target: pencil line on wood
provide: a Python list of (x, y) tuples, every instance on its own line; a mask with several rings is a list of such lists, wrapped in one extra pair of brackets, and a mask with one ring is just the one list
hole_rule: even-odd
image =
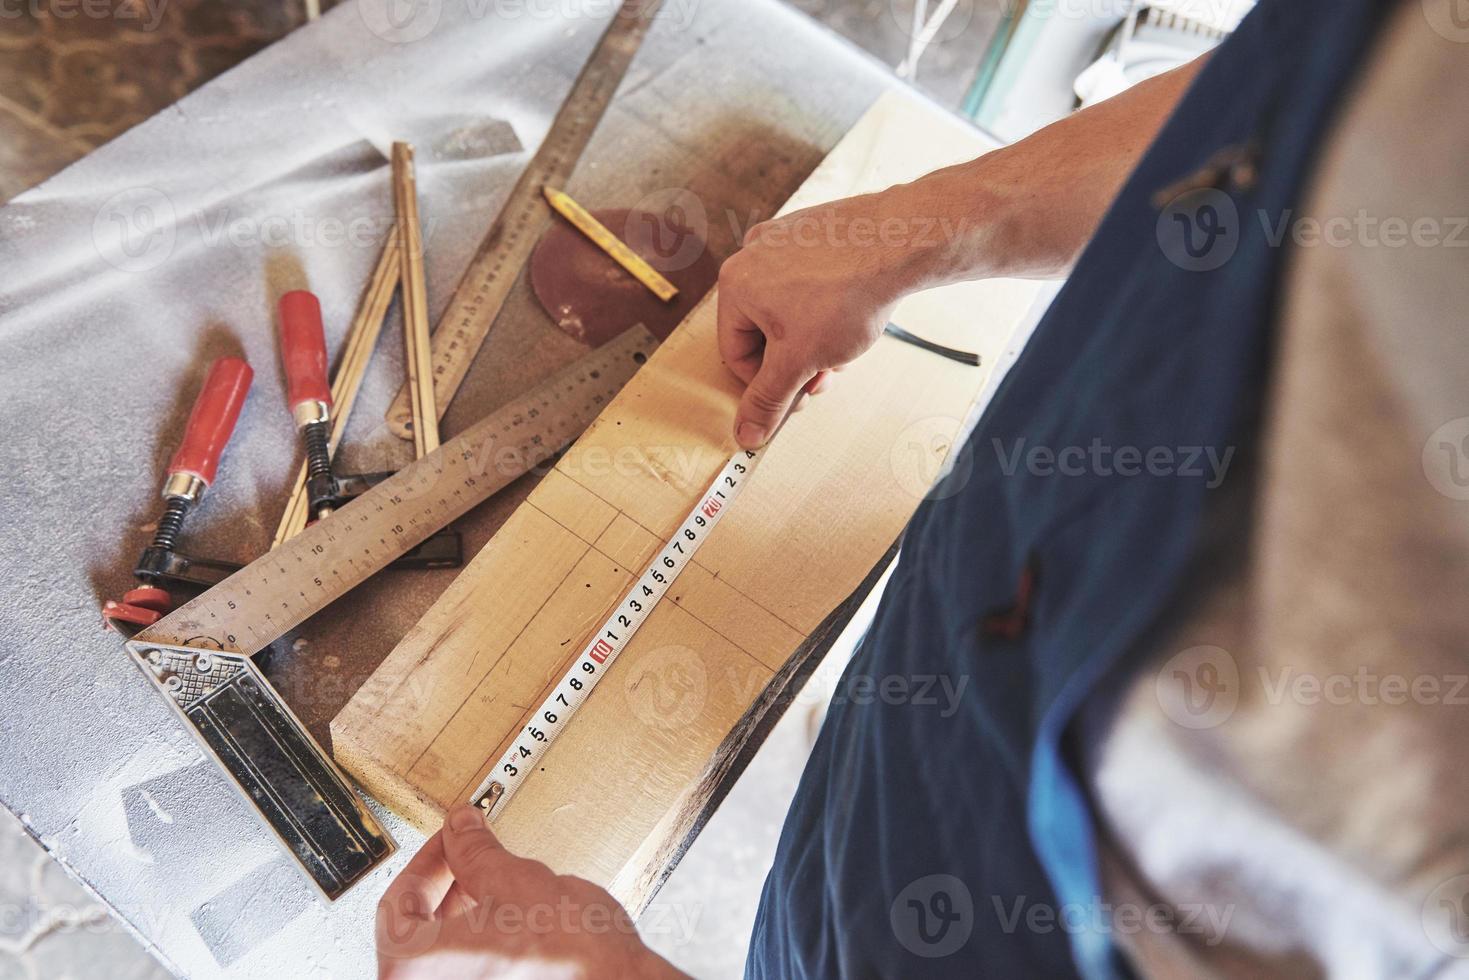
[[(808, 636), (808, 631), (786, 621), (778, 614), (735, 586), (726, 579), (719, 576), (718, 571), (699, 562), (696, 555), (689, 563), (707, 572), (715, 579), (759, 609), (765, 612), (778, 622), (802, 636)], [(615, 513), (660, 542), (667, 541), (659, 533), (643, 525), (629, 514), (619, 508), (617, 504), (598, 493), (595, 488), (583, 483), (570, 474), (558, 469), (557, 472), (613, 509)]]
[[(463, 708), (473, 697), (479, 686), (494, 668), (509, 652), (525, 633), (536, 621), (547, 606), (574, 572), (590, 548), (578, 557), (555, 587), (551, 589), (526, 623), (507, 644), (475, 684), (454, 709), (423, 750), (419, 753), (404, 771), (410, 773), (433, 746)], [(424, 666), (427, 659), (425, 655), (404, 678), (404, 684), (420, 666)]]

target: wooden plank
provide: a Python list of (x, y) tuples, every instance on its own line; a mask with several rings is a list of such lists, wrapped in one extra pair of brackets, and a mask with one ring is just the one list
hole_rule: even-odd
[[(903, 302), (894, 318), (915, 333), (982, 352), (985, 368), (965, 367), (886, 338), (842, 375), (841, 383), (788, 423), (734, 508), (546, 757), (544, 765), (495, 819), (507, 847), (606, 885), (633, 908), (642, 907), (817, 655), (826, 649), (880, 570), (1006, 342), (1034, 300), (1034, 284), (996, 281), (945, 287)], [(331, 724), (337, 758), (380, 800), (428, 831), (448, 806), (465, 799), (658, 545), (675, 527), (735, 447), (729, 434), (741, 386), (720, 364), (715, 337), (715, 300), (711, 296), (691, 314)], [(912, 94), (892, 93), (875, 104), (788, 203), (787, 210), (891, 185), (984, 151), (980, 135)]]

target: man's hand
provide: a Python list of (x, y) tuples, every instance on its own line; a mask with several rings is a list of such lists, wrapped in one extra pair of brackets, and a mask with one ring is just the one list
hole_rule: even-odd
[[(747, 386), (737, 414), (735, 433), (740, 446), (753, 449), (763, 445), (802, 393), (816, 394), (824, 388), (830, 371), (839, 369), (870, 348), (880, 336), (898, 296), (885, 286), (891, 279), (875, 267), (883, 261), (879, 246), (864, 237), (877, 197), (869, 195), (804, 210), (753, 226), (745, 236), (745, 247), (725, 262), (719, 274), (718, 336), (721, 358)], [(854, 221), (859, 243), (852, 242)]]
[(380, 978), (599, 977), (678, 978), (681, 974), (643, 944), (626, 912), (605, 890), (579, 878), (556, 875), (542, 863), (513, 856), (500, 845), (477, 809), (466, 806), (451, 811), (441, 832), (430, 838), (387, 889), (377, 909), (376, 940)]
[(1012, 145), (877, 193), (840, 200), (757, 225), (745, 236), (745, 248), (726, 261), (719, 276), (718, 333), (721, 358), (748, 387), (736, 416), (736, 439), (743, 447), (756, 448), (767, 440), (802, 390), (819, 391), (829, 371), (852, 361), (876, 342), (897, 300), (914, 291), (955, 282), (993, 277), (1048, 278), (1063, 275), (1084, 247), (1128, 174), (1208, 55), (1139, 84), (1112, 99), (1080, 111)]

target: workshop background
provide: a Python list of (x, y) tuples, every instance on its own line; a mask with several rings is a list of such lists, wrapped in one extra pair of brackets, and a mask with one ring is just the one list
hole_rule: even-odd
[[(63, 17), (29, 2), (16, 8), (21, 16), (0, 20), (0, 204), (10, 200), (307, 21), (306, 6), (298, 0), (132, 0), (138, 19)], [(0, 980), (53, 980), (94, 975), (98, 963), (107, 963), (110, 978), (129, 980), (169, 976), (109, 913), (28, 837), (18, 819), (0, 808), (0, 903)], [(1000, 18), (1000, 0), (963, 0), (950, 18), (965, 21), (958, 33), (930, 46), (921, 63), (921, 86), (947, 105), (956, 107)], [(906, 27), (914, 0), (798, 0), (796, 6), (894, 66), (906, 55), (909, 39)], [(779, 771), (764, 773), (791, 794), (805, 755), (798, 753), (766, 753)], [(766, 846), (773, 852), (775, 827)]]
[[(111, 0), (106, 18), (90, 15), (70, 0), (5, 0), (0, 5), (0, 204), (10, 200), (296, 28), (319, 12), (312, 0)], [(1071, 110), (1078, 97), (1077, 64), (1095, 60), (1123, 28), (1136, 33), (1151, 24), (1133, 3), (1097, 0), (1095, 21), (1048, 40), (1039, 26), (1025, 37), (1026, 0), (794, 0), (792, 5), (858, 45), (949, 108), (963, 113), (1010, 140)], [(20, 816), (0, 810), (0, 946), (0, 980), (95, 975), (98, 963), (115, 979), (168, 975), (85, 888), (70, 878), (26, 833)], [(822, 707), (807, 700), (782, 723), (725, 806), (724, 825), (743, 829), (732, 862), (762, 867), (770, 859), (783, 808), (769, 805), (791, 794)], [(760, 874), (729, 877), (703, 864), (708, 880), (688, 881), (682, 868), (667, 889), (700, 897), (730, 941), (697, 951), (680, 945), (677, 933), (649, 939), (681, 966), (702, 975), (737, 975), (741, 964), (730, 959), (747, 935)], [(1216, 25), (1191, 25), (1181, 51), (1214, 44), (1248, 4), (1212, 3)], [(1115, 63), (1091, 72), (1085, 96), (1101, 98), (1136, 78), (1131, 67)], [(920, 22), (938, 16), (943, 25), (925, 32)]]
[[(135, 16), (86, 17), (79, 3), (9, 0), (0, 7), (0, 205), (9, 200), (306, 22), (307, 0), (117, 0), (116, 7), (133, 10)], [(949, 107), (957, 107), (976, 72), (981, 54), (1001, 19), (1002, 0), (958, 0), (941, 33), (922, 56), (920, 86)], [(795, 0), (794, 6), (832, 28), (889, 65), (897, 65), (908, 52), (913, 0)], [(322, 11), (337, 5), (333, 0), (321, 0)]]

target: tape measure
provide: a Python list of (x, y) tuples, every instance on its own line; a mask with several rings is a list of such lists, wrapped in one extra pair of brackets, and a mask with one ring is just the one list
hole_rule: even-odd
[[(623, 0), (556, 116), (544, 140), (522, 174), (468, 266), (433, 334), (431, 362), (437, 411), (442, 418), (462, 382), (535, 245), (551, 221), (551, 208), (542, 195), (542, 186), (564, 186), (642, 42), (663, 0)], [(406, 386), (391, 403), (386, 416), (388, 428), (402, 439), (412, 439), (412, 413)]]
[(579, 436), (655, 349), (657, 341), (641, 326), (631, 329), (451, 439), (434, 452), (404, 468), (323, 521), (318, 522), (134, 637), (138, 643), (205, 645), (247, 654), (261, 649), (526, 472), (539, 465)]
[(763, 451), (739, 451), (728, 461), (697, 504), (590, 640), (544, 701), (533, 711), (513, 742), (469, 800), (493, 818), (539, 765), (540, 761), (711, 533), (752, 475)]

